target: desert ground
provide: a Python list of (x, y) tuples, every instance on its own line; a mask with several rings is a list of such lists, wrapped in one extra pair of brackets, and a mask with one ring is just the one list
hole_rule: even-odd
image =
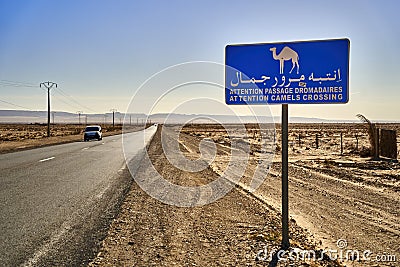
[[(171, 183), (186, 186), (199, 186), (207, 184), (222, 177), (235, 185), (229, 193), (212, 203), (193, 207), (179, 207), (166, 204), (149, 196), (137, 183), (133, 182), (117, 216), (110, 225), (107, 236), (102, 242), (97, 256), (91, 261), (90, 266), (398, 266), (400, 255), (400, 165), (398, 161), (389, 159), (373, 160), (368, 156), (369, 146), (367, 129), (364, 124), (289, 124), (289, 200), (291, 249), (314, 250), (320, 253), (324, 249), (338, 250), (337, 240), (346, 240), (344, 250), (371, 251), (372, 257), (386, 255), (392, 261), (381, 262), (373, 261), (335, 260), (301, 261), (291, 260), (276, 262), (260, 258), (260, 251), (278, 249), (281, 242), (281, 133), (279, 124), (262, 127), (250, 124), (244, 127), (209, 125), (164, 126), (160, 125), (147, 150), (150, 161), (141, 163), (133, 180), (138, 181), (151, 178), (153, 168)], [(175, 166), (165, 155), (164, 144), (179, 142), (179, 151), (189, 160), (201, 160), (205, 154), (214, 156), (207, 168), (197, 172), (191, 172)], [(12, 143), (10, 152), (34, 140), (44, 140), (45, 127), (40, 128), (38, 135), (33, 128), (19, 125), (20, 138), (10, 133), (12, 127), (2, 126), (0, 148), (7, 147), (7, 142)], [(244, 168), (234, 165), (232, 173), (240, 173), (240, 179), (234, 180), (224, 174), (232, 160), (232, 149), (240, 150), (247, 146), (248, 157)], [(379, 124), (380, 128), (397, 130), (397, 148), (400, 152), (400, 124)], [(81, 140), (81, 128), (59, 128), (62, 133), (69, 131), (76, 140)], [(318, 149), (315, 143), (318, 134)], [(174, 139), (178, 132), (179, 139)]]
[[(121, 213), (114, 221), (98, 255), (92, 262), (91, 266), (340, 266), (397, 266), (398, 262), (355, 261), (346, 258), (342, 261), (284, 261), (273, 264), (269, 261), (260, 260), (257, 253), (265, 247), (270, 249), (279, 247), (281, 241), (280, 224), (281, 179), (280, 128), (266, 127), (265, 133), (255, 125), (246, 125), (245, 129), (231, 125), (229, 131), (217, 125), (188, 125), (181, 129), (177, 126), (161, 127), (148, 148), (148, 155), (155, 170), (171, 183), (190, 186), (205, 185), (223, 175), (231, 159), (232, 139), (250, 146), (249, 158), (244, 173), (239, 181), (233, 181), (236, 187), (224, 197), (208, 205), (196, 207), (178, 207), (167, 205), (148, 196), (135, 182), (121, 209)], [(363, 124), (291, 124), (289, 128), (289, 182), (290, 236), (292, 249), (339, 249), (337, 243), (339, 239), (347, 241), (344, 250), (371, 251), (374, 255), (399, 256), (400, 241), (400, 164), (393, 160), (372, 161), (365, 155), (369, 145), (367, 131)], [(163, 142), (167, 142), (179, 130), (179, 148), (186, 158), (193, 160), (199, 159), (208, 147), (200, 149), (202, 140), (212, 140), (216, 145), (215, 157), (209, 167), (200, 172), (189, 172), (176, 167), (169, 162), (163, 151)], [(256, 169), (265, 156), (273, 162), (255, 191), (250, 184), (256, 177)], [(134, 179), (139, 180), (151, 176), (148, 170), (150, 166), (142, 165)], [(400, 130), (400, 124), (384, 124), (381, 128)], [(315, 134), (319, 134), (318, 149), (315, 143)], [(343, 138), (343, 152), (340, 143), (340, 132)], [(266, 143), (267, 151), (262, 150), (262, 142)], [(161, 135), (167, 136), (162, 141)]]

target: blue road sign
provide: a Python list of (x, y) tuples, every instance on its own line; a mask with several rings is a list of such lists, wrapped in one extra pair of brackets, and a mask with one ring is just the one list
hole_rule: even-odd
[(347, 103), (349, 99), (349, 49), (350, 43), (349, 39), (335, 39), (333, 40), (307, 41), (284, 43), (248, 44), (244, 45), (227, 45), (225, 49), (225, 96), (226, 104), (238, 105), (255, 104), (284, 104)]

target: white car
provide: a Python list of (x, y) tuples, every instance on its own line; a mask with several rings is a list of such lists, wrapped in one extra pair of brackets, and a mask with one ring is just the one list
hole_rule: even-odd
[(92, 139), (102, 140), (102, 131), (101, 126), (97, 125), (90, 125), (85, 128), (84, 135), (84, 141), (88, 141)]

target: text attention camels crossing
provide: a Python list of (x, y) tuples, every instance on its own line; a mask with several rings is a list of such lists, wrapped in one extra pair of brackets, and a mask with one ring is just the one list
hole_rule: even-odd
[(299, 72), (299, 62), (298, 64), (299, 57), (296, 51), (286, 46), (286, 48), (285, 46), (277, 56), (276, 51), (276, 47), (270, 48), (270, 51), (272, 51), (274, 60), (279, 60), (280, 62), (280, 74), (283, 74), (284, 70), (284, 61), (291, 60), (292, 62), (292, 67), (289, 73), (291, 73), (296, 65), (297, 67), (297, 75)]

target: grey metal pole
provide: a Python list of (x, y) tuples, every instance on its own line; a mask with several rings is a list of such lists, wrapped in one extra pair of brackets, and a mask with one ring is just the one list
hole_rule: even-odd
[(282, 163), (282, 245), (281, 243), (283, 249), (287, 249), (290, 245), (289, 238), (289, 218), (288, 201), (289, 203), (288, 194), (288, 104), (282, 104)]
[(54, 85), (57, 89), (57, 83), (51, 82), (47, 81), (49, 82), (44, 82), (39, 85), (41, 87), (43, 86), (48, 89), (47, 90), (48, 114), (47, 119), (47, 137), (50, 137), (50, 90)]
[(112, 109), (110, 110), (113, 114), (113, 128), (115, 125), (115, 111), (116, 113), (117, 109)]
[(81, 113), (82, 115), (83, 111), (78, 111), (76, 112), (78, 115), (78, 122), (80, 126), (81, 122), (81, 118), (80, 120), (81, 116)]
[(48, 93), (48, 115), (47, 130), (47, 137), (50, 137), (50, 88), (52, 87), (48, 87), (47, 89)]

